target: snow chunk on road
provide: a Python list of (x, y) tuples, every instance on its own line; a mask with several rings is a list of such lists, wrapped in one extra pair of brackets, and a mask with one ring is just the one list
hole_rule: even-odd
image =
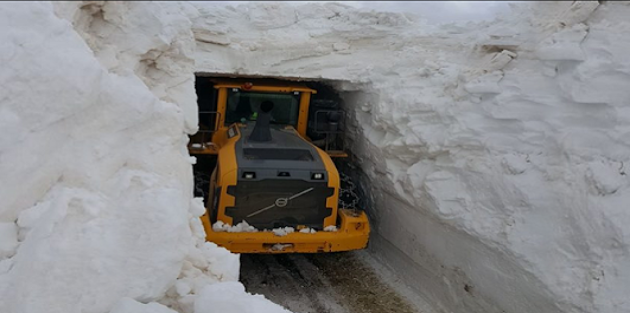
[(246, 292), (244, 286), (238, 282), (225, 282), (211, 285), (204, 288), (197, 297), (194, 304), (194, 313), (208, 313), (212, 312), (229, 313), (292, 313), (278, 305), (271, 302), (261, 295), (252, 295)]

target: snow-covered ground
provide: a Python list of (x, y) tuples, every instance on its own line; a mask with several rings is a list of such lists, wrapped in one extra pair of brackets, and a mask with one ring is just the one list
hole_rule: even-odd
[(350, 114), (350, 146), (368, 190), (369, 211), (374, 231), (370, 249), (382, 262), (405, 277), (408, 283), (440, 312), (565, 312), (630, 313), (630, 251), (628, 235), (630, 191), (626, 167), (630, 158), (629, 125), (630, 77), (630, 5), (626, 2), (561, 2), (524, 4), (499, 21), (437, 28), (410, 15), (361, 11), (341, 4), (307, 4), (252, 3), (234, 8), (203, 3), (90, 2), (44, 2), (0, 4), (0, 246), (0, 312), (35, 313), (211, 312), (219, 308), (241, 312), (286, 312), (280, 307), (245, 292), (238, 281), (238, 257), (203, 240), (203, 230), (197, 217), (204, 212), (200, 200), (192, 198), (192, 162), (186, 150), (187, 136), (197, 128), (193, 72), (295, 77), (328, 80), (340, 91)]

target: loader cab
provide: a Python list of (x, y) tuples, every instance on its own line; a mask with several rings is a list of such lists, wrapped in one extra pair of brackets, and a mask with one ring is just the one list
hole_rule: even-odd
[(293, 127), (302, 137), (307, 138), (307, 129), (309, 108), (311, 95), (316, 94), (315, 90), (299, 84), (291, 84), (267, 81), (252, 81), (237, 79), (212, 79), (206, 81), (205, 85), (200, 84), (196, 86), (199, 95), (204, 93), (204, 101), (199, 103), (199, 132), (192, 136), (188, 147), (191, 155), (206, 154), (216, 155), (221, 146), (225, 143), (225, 133), (232, 124), (245, 124), (256, 121), (257, 110), (263, 101), (272, 101), (274, 105), (271, 123)]

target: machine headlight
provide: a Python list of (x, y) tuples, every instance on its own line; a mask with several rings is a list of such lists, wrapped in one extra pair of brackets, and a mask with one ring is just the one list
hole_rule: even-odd
[(324, 178), (324, 174), (322, 173), (312, 173), (312, 179), (315, 180), (323, 180)]
[(243, 178), (248, 179), (255, 179), (256, 177), (256, 176), (255, 172), (244, 172), (242, 176)]

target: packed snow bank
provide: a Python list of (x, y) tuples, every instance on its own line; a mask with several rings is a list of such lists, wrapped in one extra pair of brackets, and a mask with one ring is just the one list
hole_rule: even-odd
[(203, 228), (198, 217), (205, 211), (200, 199), (192, 199), (192, 158), (186, 153), (187, 134), (197, 128), (192, 52), (195, 44), (191, 30), (190, 13), (185, 5), (171, 3), (73, 2), (57, 3), (30, 2), (0, 4), (0, 60), (3, 65), (0, 71), (0, 188), (0, 312), (23, 313), (72, 313), (173, 312), (193, 312), (196, 295), (208, 284), (238, 280), (239, 261), (237, 256), (204, 240)]
[(630, 191), (626, 167), (630, 159), (628, 136), (630, 66), (626, 51), (630, 48), (630, 5), (614, 2), (579, 1), (523, 4), (512, 15), (491, 23), (456, 25), (435, 29), (408, 15), (358, 11), (341, 4), (306, 4), (293, 7), (274, 3), (249, 4), (236, 7), (221, 7), (198, 4), (200, 16), (194, 20), (193, 29), (198, 46), (195, 58), (198, 73), (223, 73), (335, 80), (350, 113), (349, 145), (360, 167), (363, 185), (369, 187), (369, 212), (374, 229), (371, 248), (384, 262), (400, 272), (417, 291), (444, 312), (630, 312), (626, 299), (630, 284), (630, 251), (627, 230), (630, 214), (624, 207), (630, 200)]
[(233, 313), (291, 313), (282, 307), (267, 300), (261, 295), (257, 295), (253, 296), (245, 292), (243, 285), (235, 282), (225, 282), (206, 286), (200, 293), (195, 303), (195, 312), (210, 312)]

